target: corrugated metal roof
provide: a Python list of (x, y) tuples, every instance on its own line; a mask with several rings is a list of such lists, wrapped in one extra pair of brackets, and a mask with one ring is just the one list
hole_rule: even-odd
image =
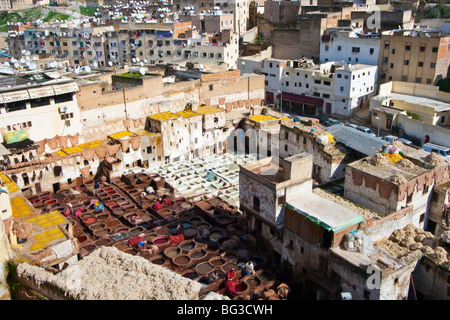
[(34, 99), (36, 98), (40, 98), (54, 96), (55, 94), (53, 89), (52, 86), (42, 86), (44, 87), (39, 87), (31, 88), (27, 89), (29, 94), (30, 98)]
[(349, 148), (353, 149), (363, 154), (368, 155), (372, 155), (379, 152), (382, 148), (387, 142), (378, 137), (374, 137), (370, 135), (347, 126), (343, 125), (332, 125), (334, 126), (327, 127), (326, 130), (333, 135), (335, 140), (343, 144)]

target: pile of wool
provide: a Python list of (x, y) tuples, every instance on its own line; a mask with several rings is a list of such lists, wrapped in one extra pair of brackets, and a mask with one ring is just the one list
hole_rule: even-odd
[(442, 165), (445, 162), (442, 156), (441, 156), (436, 153), (433, 152), (431, 153), (425, 157), (425, 161), (433, 165), (438, 166)]
[(400, 173), (395, 173), (389, 177), (389, 181), (398, 184), (402, 184), (407, 182), (407, 179)]
[(390, 162), (385, 156), (380, 153), (375, 153), (377, 154), (373, 155), (369, 162), (372, 165), (378, 167), (384, 167), (388, 166)]

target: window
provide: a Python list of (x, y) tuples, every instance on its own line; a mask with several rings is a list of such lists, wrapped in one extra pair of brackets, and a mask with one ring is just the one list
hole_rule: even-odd
[(405, 47), (405, 51), (410, 51), (411, 49), (411, 45), (407, 44)]
[(342, 74), (337, 74), (337, 78), (342, 78)]
[(319, 84), (321, 84), (321, 80), (316, 80), (318, 79), (314, 80), (314, 83)]
[(391, 69), (394, 68), (394, 63), (390, 63), (390, 67)]
[(327, 86), (330, 86), (331, 84), (331, 82), (329, 81), (324, 81), (324, 83), (323, 84)]
[(425, 46), (420, 46), (420, 52), (424, 52), (425, 50)]
[(391, 54), (395, 54), (395, 49), (392, 49), (391, 52)]
[(409, 65), (409, 60), (404, 60), (404, 65)]
[(211, 85), (213, 84), (209, 85), (209, 90), (212, 91), (213, 91), (213, 85)]
[(338, 46), (337, 49), (339, 51), (341, 51), (341, 46)]
[(430, 68), (435, 68), (436, 66), (436, 64), (434, 63), (430, 63)]
[(432, 52), (436, 53), (437, 51), (438, 53), (438, 47), (433, 47), (432, 50)]
[(423, 62), (418, 61), (420, 62), (418, 62), (418, 67), (423, 67)]
[(64, 94), (56, 96), (54, 98), (55, 103), (59, 103), (71, 101), (73, 100), (72, 94), (70, 93), (66, 93), (68, 94)]
[(385, 49), (389, 49), (389, 43), (385, 43), (384, 47)]
[(260, 211), (260, 199), (258, 197), (254, 196), (253, 199), (253, 209), (258, 212)]
[(374, 54), (374, 48), (370, 48), (369, 50), (369, 54), (372, 55)]

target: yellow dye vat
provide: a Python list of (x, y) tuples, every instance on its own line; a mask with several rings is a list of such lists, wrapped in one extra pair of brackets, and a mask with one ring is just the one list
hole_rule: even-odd
[(10, 202), (12, 210), (12, 214), (14, 218), (17, 218), (27, 216), (32, 214), (34, 210), (33, 208), (29, 206), (25, 199), (21, 195), (10, 200)]
[(33, 238), (33, 244), (30, 248), (30, 251), (35, 251), (41, 249), (45, 247), (55, 240), (64, 239), (66, 238), (66, 236), (61, 230), (58, 226), (49, 230), (36, 234)]
[(182, 116), (183, 118), (187, 118), (199, 115), (199, 114), (193, 111), (189, 110), (186, 110), (182, 111), (175, 114)]
[(92, 148), (94, 148), (100, 146), (103, 142), (99, 140), (97, 140), (87, 143), (85, 143), (72, 147), (65, 148), (56, 152), (58, 154), (62, 156), (63, 156), (78, 152)]
[(269, 115), (257, 115), (255, 116), (249, 117), (250, 120), (257, 122), (268, 121), (273, 120), (277, 120), (277, 118)]
[(164, 112), (148, 116), (150, 118), (155, 120), (162, 121), (173, 119), (178, 117), (179, 115), (176, 114), (172, 112)]
[(200, 114), (209, 114), (221, 112), (224, 112), (225, 110), (219, 108), (208, 106), (201, 106), (197, 108), (196, 112)]
[(2, 172), (0, 173), (0, 177), (2, 184), (5, 184), (6, 188), (7, 188), (9, 193), (12, 193), (20, 190), (16, 183), (9, 178), (4, 172)]
[(30, 218), (26, 220), (28, 222), (39, 226), (45, 229), (49, 228), (54, 227), (61, 224), (66, 223), (66, 221), (63, 217), (59, 212), (59, 211), (55, 210), (47, 214), (44, 214)]
[(109, 135), (112, 139), (116, 139), (117, 140), (121, 138), (133, 135), (135, 134), (129, 131), (123, 131), (121, 132), (120, 132)]

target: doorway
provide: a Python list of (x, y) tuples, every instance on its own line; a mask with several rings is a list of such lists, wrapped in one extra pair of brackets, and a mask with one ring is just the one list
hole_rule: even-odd
[(54, 183), (53, 186), (53, 193), (55, 193), (60, 190), (60, 183), (58, 182), (59, 183)]

